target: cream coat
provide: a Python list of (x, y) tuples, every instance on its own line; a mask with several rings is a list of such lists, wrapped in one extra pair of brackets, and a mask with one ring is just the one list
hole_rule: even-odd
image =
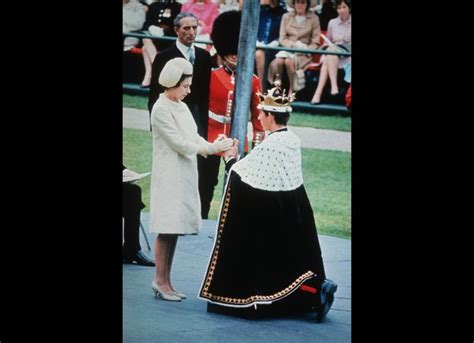
[(195, 122), (185, 102), (173, 102), (162, 93), (154, 105), (152, 111), (151, 119), (153, 139), (152, 175), (150, 197), (150, 221), (149, 230), (154, 233), (177, 234), (197, 234), (201, 226), (201, 207), (198, 189), (197, 152), (205, 156), (213, 153), (212, 145), (198, 135)]

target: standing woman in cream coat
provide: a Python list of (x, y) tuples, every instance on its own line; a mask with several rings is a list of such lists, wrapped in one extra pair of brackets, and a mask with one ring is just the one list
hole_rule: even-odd
[(198, 188), (197, 153), (205, 156), (230, 149), (233, 144), (233, 140), (229, 138), (219, 138), (211, 144), (198, 135), (196, 124), (186, 104), (182, 101), (190, 92), (193, 69), (192, 64), (183, 58), (174, 58), (166, 63), (159, 77), (159, 82), (165, 89), (153, 106), (151, 120), (153, 139), (153, 149), (152, 172), (150, 199), (150, 232), (159, 233), (155, 244), (156, 276), (152, 283), (152, 288), (156, 294), (165, 300), (178, 301), (185, 298), (184, 294), (176, 291), (170, 280), (171, 267), (178, 236), (184, 234), (197, 234), (201, 225), (201, 212)]

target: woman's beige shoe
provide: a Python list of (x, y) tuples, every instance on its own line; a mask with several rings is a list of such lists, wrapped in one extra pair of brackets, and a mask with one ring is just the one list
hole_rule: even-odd
[(182, 299), (186, 299), (186, 295), (177, 291), (173, 291), (173, 294), (181, 298)]
[(181, 301), (181, 297), (178, 296), (173, 293), (175, 292), (165, 292), (159, 288), (159, 287), (155, 281), (153, 281), (151, 286), (153, 290), (155, 293), (155, 297), (159, 296), (158, 295), (163, 299), (169, 301)]

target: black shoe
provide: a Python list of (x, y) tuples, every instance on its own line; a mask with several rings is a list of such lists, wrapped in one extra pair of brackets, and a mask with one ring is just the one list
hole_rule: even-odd
[(123, 260), (124, 263), (133, 264), (144, 266), (148, 266), (153, 267), (155, 266), (155, 262), (147, 257), (142, 251), (138, 251), (136, 255), (132, 257), (124, 257)]
[(334, 301), (334, 294), (337, 289), (337, 284), (331, 280), (327, 279), (323, 283), (321, 289), (321, 303), (318, 311), (316, 316), (316, 320), (318, 323), (323, 322), (325, 318), (331, 307)]

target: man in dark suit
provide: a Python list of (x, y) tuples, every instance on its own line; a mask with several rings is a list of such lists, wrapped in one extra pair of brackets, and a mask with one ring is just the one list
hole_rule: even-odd
[[(198, 20), (194, 14), (187, 12), (182, 12), (175, 17), (174, 24), (174, 29), (178, 37), (175, 44), (169, 48), (162, 51), (155, 57), (152, 66), (152, 77), (149, 95), (148, 108), (151, 116), (153, 106), (161, 93), (165, 91), (158, 81), (159, 76), (165, 64), (170, 60), (177, 57), (185, 58), (193, 64), (193, 78), (191, 88), (191, 93), (183, 100), (189, 108), (193, 116), (197, 126), (199, 134), (205, 139), (207, 138), (209, 99), (209, 88), (211, 68), (211, 58), (209, 53), (205, 50), (193, 45), (197, 32), (197, 24)], [(206, 160), (202, 156), (198, 155), (199, 193), (202, 206), (201, 215), (203, 219), (207, 219), (210, 205), (212, 198), (212, 193), (209, 192), (209, 183)]]
[(197, 17), (193, 14), (188, 12), (184, 12), (177, 15), (174, 21), (175, 26), (174, 28), (178, 38), (175, 44), (159, 53), (155, 58), (152, 65), (152, 80), (150, 88), (148, 106), (150, 116), (154, 104), (158, 98), (160, 93), (164, 92), (163, 88), (158, 82), (159, 76), (165, 64), (170, 60), (177, 57), (185, 58), (193, 64), (193, 81), (191, 87), (191, 93), (183, 100), (188, 106), (197, 124), (199, 134), (207, 139), (208, 104), (209, 98), (209, 87), (211, 67), (211, 58), (209, 53), (205, 50), (193, 45), (197, 32)]
[[(123, 255), (123, 262), (129, 264), (135, 264), (145, 266), (155, 266), (155, 262), (150, 259), (141, 251), (141, 247), (139, 243), (139, 236), (140, 214), (145, 205), (142, 201), (141, 196), (141, 188), (137, 185), (130, 182), (123, 182), (123, 193), (122, 197), (123, 203), (122, 215), (124, 219), (124, 232)], [(123, 166), (123, 176), (134, 176), (136, 173)]]

